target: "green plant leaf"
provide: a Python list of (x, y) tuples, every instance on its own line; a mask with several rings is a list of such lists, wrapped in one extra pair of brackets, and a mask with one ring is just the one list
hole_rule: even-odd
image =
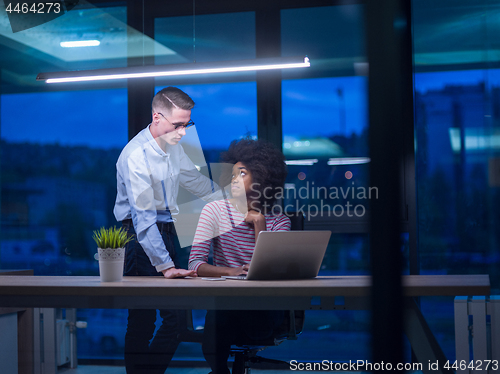
[(116, 226), (109, 228), (101, 227), (99, 230), (93, 231), (93, 239), (96, 243), (99, 248), (121, 248), (125, 246), (129, 242), (132, 240), (133, 236), (129, 236), (126, 230), (122, 227), (118, 229), (117, 230)]

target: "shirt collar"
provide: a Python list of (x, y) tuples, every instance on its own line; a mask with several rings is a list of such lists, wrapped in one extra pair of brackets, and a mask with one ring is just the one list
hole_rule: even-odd
[[(151, 146), (159, 155), (164, 156), (168, 154), (169, 153), (165, 153), (160, 147), (156, 141), (153, 137), (151, 133), (150, 128), (151, 124), (149, 124), (146, 128), (144, 132), (144, 134), (148, 142)], [(167, 151), (168, 149), (168, 143), (167, 145)]]

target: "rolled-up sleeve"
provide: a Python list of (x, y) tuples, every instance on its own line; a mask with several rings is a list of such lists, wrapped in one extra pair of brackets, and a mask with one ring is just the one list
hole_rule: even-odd
[(189, 258), (188, 269), (197, 271), (200, 265), (207, 263), (211, 244), (213, 239), (219, 235), (217, 222), (217, 216), (215, 211), (215, 207), (211, 204), (207, 204), (203, 209), (200, 216)]
[(291, 222), (290, 218), (283, 214), (278, 216), (278, 217), (273, 224), (270, 231), (290, 231), (291, 229)]

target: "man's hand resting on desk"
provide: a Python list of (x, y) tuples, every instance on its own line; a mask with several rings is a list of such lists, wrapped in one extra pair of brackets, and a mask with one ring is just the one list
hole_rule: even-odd
[(197, 275), (195, 271), (196, 270), (192, 270), (178, 269), (174, 267), (167, 269), (162, 271), (164, 277), (169, 279), (176, 278), (181, 278), (189, 276), (194, 277), (198, 276)]

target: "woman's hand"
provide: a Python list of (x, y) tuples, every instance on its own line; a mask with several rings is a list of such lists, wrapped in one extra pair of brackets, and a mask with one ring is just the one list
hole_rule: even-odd
[(233, 276), (246, 275), (248, 271), (249, 265), (247, 264), (237, 267), (231, 267), (217, 266), (211, 265), (207, 263), (203, 263), (198, 267), (197, 272), (198, 276), (205, 277), (214, 277), (229, 276)]
[(233, 276), (246, 275), (248, 272), (249, 265), (247, 264), (245, 264), (245, 265), (233, 268), (227, 268), (228, 270), (228, 276)]
[(254, 210), (249, 210), (245, 215), (245, 222), (254, 229), (255, 233), (255, 242), (257, 242), (257, 240), (258, 236), (261, 231), (266, 231), (266, 221), (264, 215), (258, 211)]
[(249, 210), (245, 215), (245, 222), (250, 226), (256, 228), (256, 226), (263, 227), (261, 226), (265, 227), (265, 218), (263, 214), (256, 210)]

